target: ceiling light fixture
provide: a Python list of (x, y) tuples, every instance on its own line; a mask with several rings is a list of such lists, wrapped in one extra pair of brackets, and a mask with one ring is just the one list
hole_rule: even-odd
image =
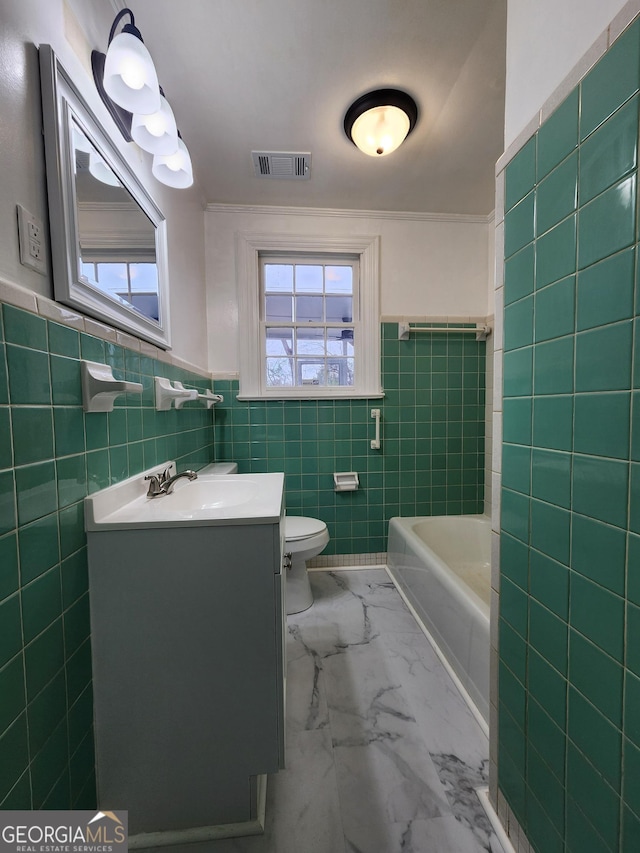
[(381, 89), (367, 93), (356, 100), (347, 110), (344, 121), (344, 129), (348, 138), (365, 154), (376, 157), (387, 155), (397, 149), (415, 126), (418, 118), (418, 107), (413, 98), (406, 93), (395, 89)]
[[(154, 155), (152, 172), (158, 180), (172, 187), (187, 188), (193, 183), (193, 172), (189, 153), (177, 129), (174, 114), (159, 85), (153, 61), (135, 24), (133, 12), (126, 7), (117, 14), (110, 31), (107, 54), (94, 50), (92, 54), (92, 67), (95, 84), (103, 102), (127, 142), (135, 141), (142, 149)], [(123, 26), (122, 32), (115, 34), (120, 23), (127, 14), (131, 21)], [(172, 164), (163, 170), (164, 161), (168, 161)]]

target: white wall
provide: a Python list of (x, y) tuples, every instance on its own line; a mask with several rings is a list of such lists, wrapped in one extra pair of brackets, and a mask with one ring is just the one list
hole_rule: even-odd
[(516, 0), (508, 0), (505, 120), (505, 150), (534, 117), (536, 113), (605, 29), (613, 18), (626, 4), (626, 0)]
[(16, 218), (16, 203), (20, 203), (47, 225), (48, 219), (40, 98), (37, 44), (49, 43), (95, 113), (133, 167), (167, 218), (171, 293), (171, 318), (173, 354), (202, 367), (206, 365), (205, 289), (202, 200), (198, 189), (178, 191), (162, 187), (150, 174), (150, 158), (132, 144), (126, 144), (114, 126), (96, 92), (90, 70), (91, 48), (105, 50), (110, 26), (115, 14), (115, 5), (105, 0), (72, 0), (69, 5), (62, 0), (3, 0), (0, 9), (0, 151), (3, 177), (0, 181), (0, 278), (53, 299), (51, 275), (44, 277), (21, 265), (19, 259)]
[(346, 235), (381, 235), (381, 315), (432, 316), (486, 316), (488, 312), (489, 231), (493, 232), (493, 222), (466, 218), (438, 220), (426, 216), (420, 219), (321, 213), (316, 214), (284, 212), (274, 208), (272, 212), (253, 212), (249, 209), (220, 207), (206, 211), (205, 218), (207, 284), (207, 308), (209, 328), (209, 369), (217, 373), (235, 373), (238, 369), (238, 346), (242, 345), (242, 331), (238, 327), (235, 261), (235, 236), (237, 232), (257, 234)]

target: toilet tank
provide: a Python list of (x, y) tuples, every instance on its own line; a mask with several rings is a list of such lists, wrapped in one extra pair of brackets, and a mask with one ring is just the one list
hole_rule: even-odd
[(238, 465), (234, 462), (217, 462), (208, 465), (199, 470), (199, 473), (203, 475), (226, 475), (238, 473)]

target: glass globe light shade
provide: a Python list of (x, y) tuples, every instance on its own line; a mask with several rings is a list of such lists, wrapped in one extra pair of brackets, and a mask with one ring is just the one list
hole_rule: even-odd
[(386, 105), (373, 108), (365, 112), (355, 120), (351, 129), (351, 136), (356, 146), (366, 154), (374, 157), (385, 156), (397, 149), (405, 139), (410, 129), (410, 123), (409, 116), (399, 107)]
[(134, 114), (132, 118), (131, 135), (135, 142), (146, 151), (153, 154), (166, 155), (174, 154), (178, 147), (178, 135), (176, 121), (171, 107), (165, 97), (161, 95), (161, 106), (159, 111), (148, 115)]
[(152, 167), (152, 173), (157, 180), (166, 185), (175, 188), (187, 188), (193, 184), (193, 173), (190, 155), (182, 139), (178, 137), (178, 149), (170, 155), (154, 155)]
[(105, 60), (103, 84), (107, 95), (117, 104), (130, 113), (145, 115), (155, 113), (161, 109), (159, 86), (156, 72), (151, 56), (141, 39), (129, 32), (124, 31), (114, 37), (109, 46)]

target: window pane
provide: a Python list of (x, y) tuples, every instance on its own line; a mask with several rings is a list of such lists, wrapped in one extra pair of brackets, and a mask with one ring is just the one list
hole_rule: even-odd
[(352, 303), (352, 298), (349, 296), (328, 296), (326, 299), (326, 319), (330, 322), (351, 322), (353, 318), (352, 312), (353, 308)]
[(351, 266), (327, 266), (325, 269), (325, 292), (330, 293), (349, 294), (353, 294), (353, 270)]
[(327, 380), (326, 384), (330, 386), (352, 386), (354, 383), (354, 358), (346, 358), (344, 359), (334, 359), (327, 362)]
[(323, 319), (323, 297), (319, 296), (296, 296), (296, 321), (301, 322), (309, 321), (316, 322), (321, 322)]
[(305, 385), (324, 385), (325, 381), (324, 376), (325, 372), (324, 359), (298, 359), (297, 366), (298, 384)]
[(268, 387), (280, 387), (284, 386), (289, 387), (293, 386), (293, 359), (271, 357), (266, 358), (266, 382)]
[(292, 298), (287, 296), (266, 296), (266, 320), (271, 321), (292, 321)]
[(293, 330), (290, 328), (278, 328), (270, 327), (266, 329), (266, 351), (268, 355), (283, 355), (287, 356), (292, 354), (293, 350)]
[(295, 280), (296, 293), (323, 293), (323, 267), (316, 265), (296, 265)]
[(133, 308), (146, 317), (158, 321), (159, 317), (158, 295), (151, 293), (145, 293), (141, 294), (132, 294), (131, 299), (131, 303)]
[(86, 277), (88, 281), (93, 283), (97, 283), (95, 265), (92, 263), (81, 261), (81, 274)]
[(157, 268), (155, 263), (131, 263), (129, 266), (130, 272), (131, 288), (132, 292), (158, 293), (158, 283)]
[(126, 263), (97, 263), (98, 279), (101, 289), (106, 292), (120, 294), (126, 297), (128, 293), (128, 280), (127, 267)]
[(353, 328), (327, 328), (327, 355), (354, 356), (354, 332)]
[(265, 290), (269, 292), (284, 293), (293, 293), (293, 265), (269, 264), (264, 264), (265, 278)]
[(311, 327), (313, 328), (300, 328), (297, 332), (297, 341), (296, 352), (300, 355), (324, 355), (325, 351), (324, 336), (324, 328)]

